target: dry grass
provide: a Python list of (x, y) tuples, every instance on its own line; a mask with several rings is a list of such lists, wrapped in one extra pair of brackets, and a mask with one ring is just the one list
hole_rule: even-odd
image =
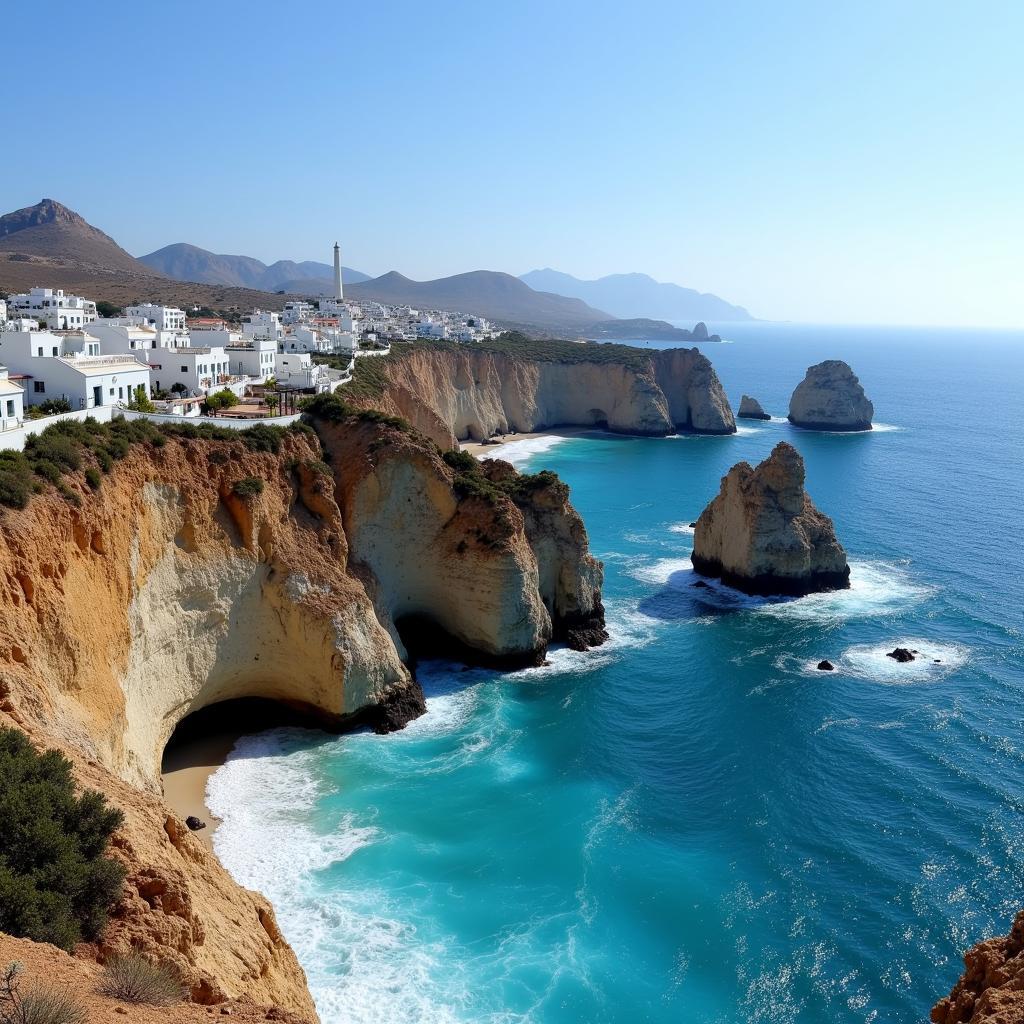
[(161, 1006), (166, 1006), (181, 1001), (184, 997), (184, 987), (176, 971), (167, 965), (152, 963), (139, 954), (131, 953), (110, 960), (105, 966), (100, 986), (101, 993), (127, 1002)]

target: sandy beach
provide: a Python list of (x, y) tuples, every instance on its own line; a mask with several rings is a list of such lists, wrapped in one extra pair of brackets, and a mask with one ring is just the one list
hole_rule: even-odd
[(162, 775), (165, 801), (183, 820), (192, 814), (206, 822), (208, 827), (193, 833), (212, 850), (212, 838), (220, 820), (211, 814), (205, 803), (205, 791), (208, 778), (217, 769), (222, 766), (234, 745), (244, 732), (225, 732), (199, 737), (174, 745), (165, 754)]
[[(577, 427), (562, 427), (549, 430), (529, 433), (512, 433), (491, 438), (488, 443), (472, 441), (460, 442), (460, 450), (468, 452), (479, 459), (494, 458), (507, 459), (515, 464), (539, 450), (543, 450), (563, 439), (591, 435), (601, 432), (595, 428)], [(503, 449), (507, 449), (509, 454), (502, 454)]]

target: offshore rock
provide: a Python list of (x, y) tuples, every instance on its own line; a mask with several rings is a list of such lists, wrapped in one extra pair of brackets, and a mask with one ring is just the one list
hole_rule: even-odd
[(703, 576), (719, 577), (728, 585), (749, 594), (800, 596), (815, 592), (849, 587), (850, 572), (844, 550), (836, 537), (831, 518), (818, 511), (804, 489), (805, 470), (802, 456), (787, 442), (779, 442), (767, 459), (754, 468), (745, 462), (735, 465), (722, 480), (720, 494), (708, 505), (696, 523), (692, 560), (695, 570)]
[(823, 671), (834, 671), (835, 667), (830, 661), (826, 660), (822, 660), (817, 664), (817, 669)]
[(873, 407), (858, 379), (848, 364), (840, 360), (827, 360), (808, 368), (805, 378), (796, 388), (791, 398), (788, 419), (794, 425), (809, 429), (850, 432), (872, 430)]
[(771, 420), (770, 414), (766, 413), (757, 399), (744, 394), (741, 398), (738, 414), (738, 418), (746, 418), (766, 420)]
[(915, 660), (915, 653), (905, 648), (897, 648), (892, 651), (887, 653), (886, 657), (890, 658), (899, 663), (907, 663)]

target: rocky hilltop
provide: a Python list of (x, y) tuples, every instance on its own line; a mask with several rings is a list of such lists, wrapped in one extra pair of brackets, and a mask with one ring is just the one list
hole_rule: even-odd
[(827, 360), (808, 368), (805, 378), (795, 389), (791, 398), (788, 418), (794, 425), (809, 429), (849, 432), (871, 430), (874, 409), (858, 379), (848, 364), (840, 360)]
[(751, 396), (744, 394), (741, 398), (739, 410), (737, 414), (739, 418), (748, 418), (766, 420), (771, 420), (771, 415), (765, 412), (759, 401)]
[(850, 571), (843, 548), (837, 540), (831, 520), (816, 508), (804, 489), (805, 470), (802, 457), (790, 444), (780, 441), (767, 459), (754, 468), (744, 461), (734, 466), (722, 480), (720, 492), (700, 515), (695, 528), (692, 562), (698, 574), (721, 578), (727, 584), (748, 594), (801, 596), (817, 591), (848, 588)]
[(538, 662), (551, 638), (602, 624), (600, 564), (587, 553), (587, 536), (562, 484), (550, 474), (524, 478), (507, 466), (493, 483), (469, 456), (441, 451), (405, 426), (370, 415), (352, 416), (337, 399), (322, 399), (315, 429), (288, 430), (255, 447), (244, 441), (161, 435), (132, 443), (94, 492), (80, 471), (67, 471), (62, 488), (33, 496), (25, 508), (0, 510), (0, 724), (21, 727), (40, 746), (60, 748), (73, 762), (80, 784), (102, 791), (126, 815), (112, 851), (128, 867), (127, 885), (93, 958), (136, 947), (178, 967), (198, 1004), (242, 996), (313, 1021), (315, 1013), (301, 968), (280, 933), (268, 902), (240, 888), (161, 799), (160, 767), (163, 749), (177, 724), (194, 711), (231, 698), (263, 697), (300, 709), (332, 728), (367, 722), (380, 731), (399, 727), (425, 709), (421, 692), (409, 669), (407, 622), (424, 619), (468, 654), (516, 664)]
[(460, 440), (483, 440), (496, 434), (533, 431), (560, 426), (592, 426), (629, 434), (663, 436), (685, 430), (713, 434), (735, 433), (735, 421), (725, 393), (709, 360), (696, 349), (674, 349), (651, 353), (627, 346), (574, 344), (569, 342), (499, 340), (466, 346), (449, 343), (418, 344), (384, 358), (359, 361), (357, 383), (367, 404), (405, 418), (445, 448)]

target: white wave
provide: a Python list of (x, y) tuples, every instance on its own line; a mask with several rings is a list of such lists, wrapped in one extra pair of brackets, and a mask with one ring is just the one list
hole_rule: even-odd
[(693, 572), (690, 556), (685, 557), (667, 558), (643, 565), (637, 566), (627, 571), (634, 578), (643, 582), (665, 585), (674, 574), (681, 572)]
[[(845, 650), (840, 659), (840, 667), (846, 674), (859, 678), (890, 685), (894, 685), (937, 681), (949, 673), (959, 668), (968, 660), (969, 652), (965, 647), (918, 638), (903, 638), (881, 645), (856, 645)], [(920, 652), (913, 662), (900, 663), (886, 655), (897, 646)]]
[(832, 621), (892, 614), (923, 599), (931, 591), (928, 587), (912, 582), (903, 569), (884, 563), (854, 561), (850, 563), (851, 572), (849, 589), (819, 593), (792, 600), (766, 599), (759, 604), (759, 612), (773, 616), (805, 620)]
[(741, 425), (737, 424), (735, 433), (740, 436), (753, 435), (758, 434), (763, 431), (761, 427), (756, 427), (745, 423)]
[[(449, 974), (451, 956), (442, 941), (426, 942), (393, 905), (388, 893), (319, 888), (316, 875), (378, 839), (378, 829), (357, 823), (351, 815), (344, 815), (324, 834), (309, 827), (316, 802), (330, 790), (321, 782), (317, 764), (323, 756), (322, 748), (290, 749), (298, 730), (277, 730), (240, 740), (225, 765), (210, 777), (207, 794), (208, 807), (223, 821), (213, 839), (218, 857), (238, 883), (265, 894), (272, 902), (281, 928), (303, 965), (322, 1020), (350, 1024), (415, 1024), (425, 1021), (453, 1024), (462, 1018), (455, 1010), (469, 994), (461, 990), (460, 973)], [(358, 737), (330, 740), (342, 744)]]
[(680, 523), (671, 524), (668, 528), (669, 532), (691, 535), (695, 533), (695, 528), (688, 523), (690, 522), (682, 522)]
[(904, 427), (897, 425), (881, 423), (873, 423), (872, 428), (874, 432), (892, 432), (901, 431), (905, 429)]
[(544, 435), (536, 437), (506, 442), (489, 448), (485, 454), (481, 454), (480, 458), (485, 459), (491, 457), (508, 462), (518, 469), (523, 467), (535, 457), (548, 451), (573, 438), (557, 435)]

